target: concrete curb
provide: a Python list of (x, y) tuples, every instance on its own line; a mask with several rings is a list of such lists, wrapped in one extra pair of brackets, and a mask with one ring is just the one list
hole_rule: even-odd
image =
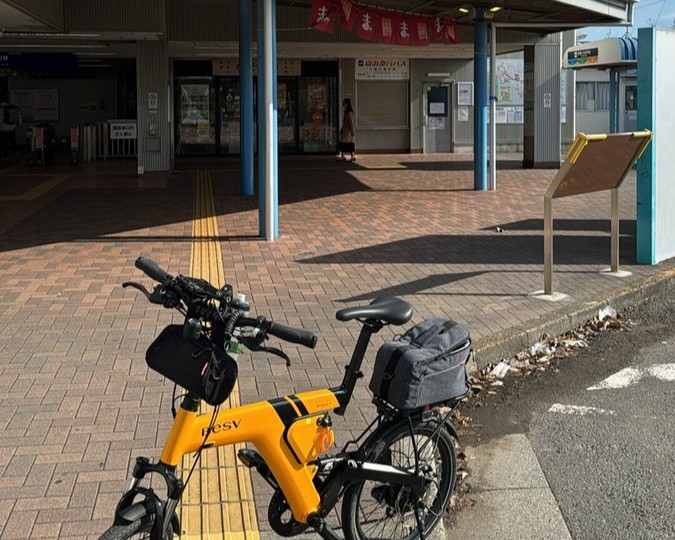
[(476, 364), (479, 369), (487, 365), (512, 356), (516, 353), (529, 347), (538, 340), (542, 334), (559, 335), (584, 323), (589, 319), (597, 315), (598, 310), (608, 304), (618, 310), (643, 302), (669, 287), (675, 284), (675, 262), (669, 260), (666, 267), (658, 273), (627, 285), (610, 293), (595, 297), (585, 301), (576, 301), (540, 318), (478, 340), (474, 342)]

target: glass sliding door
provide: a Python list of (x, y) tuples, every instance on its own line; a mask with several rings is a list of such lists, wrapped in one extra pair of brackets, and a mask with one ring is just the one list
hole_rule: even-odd
[(241, 150), (240, 145), (240, 114), (241, 108), (240, 104), (239, 83), (237, 78), (226, 78), (221, 81), (221, 90), (220, 94), (221, 102), (221, 108), (220, 139), (221, 145), (220, 152), (224, 154), (239, 154)]
[(339, 119), (337, 108), (337, 79), (333, 77), (316, 77), (302, 77), (299, 81), (299, 107), (298, 114), (299, 118), (300, 144), (299, 151), (303, 153), (322, 152), (336, 152), (338, 124)]
[(278, 133), (280, 152), (286, 154), (294, 154), (298, 152), (297, 140), (298, 120), (297, 90), (298, 82), (297, 78), (279, 78), (277, 85), (278, 107)]
[(216, 104), (215, 89), (212, 78), (187, 77), (178, 78), (176, 86), (178, 113), (176, 150), (179, 155), (189, 155), (212, 154), (217, 152), (216, 137)]

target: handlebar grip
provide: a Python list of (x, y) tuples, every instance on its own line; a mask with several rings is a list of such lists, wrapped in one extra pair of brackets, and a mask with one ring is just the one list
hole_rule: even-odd
[(274, 322), (270, 324), (270, 325), (267, 331), (268, 334), (275, 336), (285, 341), (302, 345), (309, 348), (315, 348), (317, 341), (317, 336), (306, 330), (293, 328)]
[(151, 278), (158, 282), (163, 283), (172, 278), (172, 276), (160, 267), (155, 261), (141, 256), (135, 262), (135, 266)]

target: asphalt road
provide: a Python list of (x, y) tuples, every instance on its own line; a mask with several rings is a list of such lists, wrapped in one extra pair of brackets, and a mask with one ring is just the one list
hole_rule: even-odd
[[(675, 352), (675, 289), (624, 313), (633, 323), (631, 332), (608, 331), (593, 340), (590, 348), (558, 363), (550, 371), (525, 378), (511, 378), (497, 395), (466, 412), (478, 426), (465, 441), (480, 458), (482, 450), (492, 452), (487, 468), (507, 458), (504, 441), (525, 440), (525, 451), (536, 456), (533, 474), (542, 471), (555, 504), (535, 510), (519, 505), (515, 488), (499, 504), (508, 504), (508, 511), (498, 517), (488, 503), (480, 505), (499, 490), (479, 485), (483, 478), (479, 473), (475, 479), (478, 503), (465, 520), (463, 532), (470, 526), (477, 538), (500, 537), (598, 539), (675, 539)], [(529, 513), (521, 528), (479, 530), (481, 524)], [(564, 521), (562, 529), (546, 529), (549, 523), (560, 522), (560, 515)], [(501, 474), (508, 479), (509, 467), (502, 467)], [(533, 536), (533, 525), (545, 532)]]

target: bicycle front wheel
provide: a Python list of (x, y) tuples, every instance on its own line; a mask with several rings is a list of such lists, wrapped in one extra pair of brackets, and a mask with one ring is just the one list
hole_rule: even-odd
[[(154, 521), (154, 514), (149, 514), (140, 519), (127, 524), (115, 524), (102, 534), (99, 540), (125, 540), (130, 539), (143, 540), (150, 539)], [(173, 538), (173, 531), (170, 525), (168, 534), (164, 538), (168, 540)]]
[[(420, 468), (430, 480), (422, 499), (422, 515), (425, 538), (438, 523), (447, 507), (455, 483), (456, 467), (456, 457), (452, 437), (444, 427), (433, 423), (424, 423), (418, 419), (413, 421), (412, 435), (408, 420), (400, 420), (393, 425), (384, 427), (378, 436), (376, 432), (366, 444), (364, 451), (365, 461), (405, 468), (416, 467), (415, 446), (418, 450)], [(367, 480), (358, 482), (349, 487), (345, 494), (342, 509), (342, 520), (346, 540), (373, 540), (380, 539), (403, 540), (414, 540), (420, 537), (415, 511), (418, 502), (408, 487)]]

